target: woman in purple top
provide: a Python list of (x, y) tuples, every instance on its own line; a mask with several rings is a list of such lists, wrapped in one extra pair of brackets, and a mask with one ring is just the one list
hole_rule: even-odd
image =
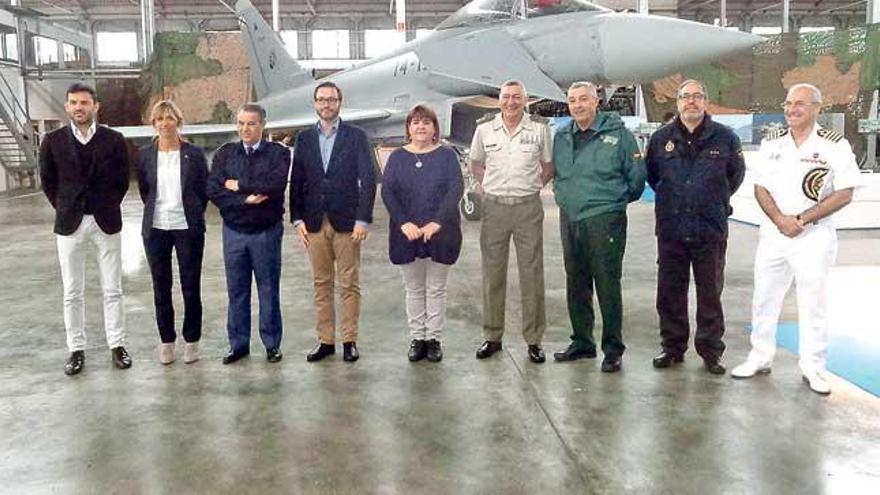
[(411, 339), (408, 356), (410, 361), (418, 361), (424, 358), (436, 363), (442, 359), (440, 340), (446, 317), (447, 283), (449, 267), (457, 261), (462, 241), (458, 204), (463, 192), (462, 177), (457, 153), (451, 148), (438, 144), (439, 124), (435, 112), (426, 106), (417, 105), (409, 113), (406, 120), (406, 136), (409, 143), (391, 152), (384, 171), (381, 194), (390, 216), (389, 239), (389, 256), (392, 263), (401, 266), (406, 294), (406, 310)]

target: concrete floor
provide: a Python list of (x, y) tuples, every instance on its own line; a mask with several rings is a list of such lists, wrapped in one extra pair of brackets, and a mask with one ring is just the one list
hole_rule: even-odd
[[(744, 382), (705, 374), (695, 353), (679, 368), (656, 372), (649, 362), (658, 349), (657, 320), (654, 308), (655, 254), (652, 205), (632, 205), (624, 283), (626, 344), (623, 373), (600, 374), (597, 360), (535, 365), (528, 362), (518, 328), (518, 288), (512, 272), (505, 352), (490, 360), (477, 362), (472, 355), (480, 340), (479, 224), (466, 224), (464, 255), (451, 274), (449, 320), (442, 364), (409, 363), (400, 274), (387, 262), (387, 215), (380, 205), (362, 259), (361, 360), (351, 366), (337, 357), (312, 365), (303, 356), (314, 342), (311, 279), (307, 258), (287, 227), (283, 270), (284, 360), (278, 365), (267, 364), (255, 331), (251, 358), (233, 366), (220, 365), (225, 349), (225, 288), (218, 213), (211, 206), (203, 283), (205, 311), (202, 361), (193, 365), (156, 363), (151, 285), (139, 238), (141, 206), (132, 190), (124, 203), (125, 301), (132, 370), (113, 370), (103, 338), (96, 266), (88, 264), (87, 317), (90, 341), (84, 373), (72, 379), (61, 373), (66, 356), (61, 305), (61, 282), (51, 229), (53, 213), (42, 195), (0, 199), (0, 261), (2, 310), (0, 364), (0, 489), (5, 493), (180, 493), (451, 494), (520, 493), (757, 494), (880, 493), (880, 400), (838, 379), (829, 399), (812, 394), (801, 381), (794, 355), (781, 350), (771, 376)], [(732, 224), (725, 296), (728, 326), (726, 363), (730, 366), (745, 358), (756, 228)], [(548, 330), (544, 341), (548, 354), (567, 345), (568, 331), (557, 210), (547, 195), (545, 229)], [(840, 264), (880, 264), (880, 232), (841, 233)], [(797, 318), (790, 297), (784, 319)]]

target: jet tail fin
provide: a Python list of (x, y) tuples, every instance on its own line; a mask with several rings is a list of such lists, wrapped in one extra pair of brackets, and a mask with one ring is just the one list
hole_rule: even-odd
[(277, 92), (313, 83), (315, 79), (289, 55), (280, 39), (249, 0), (239, 0), (236, 4), (236, 11), (239, 16), (242, 35), (250, 64), (251, 76), (258, 100)]

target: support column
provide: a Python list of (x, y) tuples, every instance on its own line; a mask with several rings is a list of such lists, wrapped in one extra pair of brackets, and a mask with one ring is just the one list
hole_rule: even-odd
[[(867, 0), (866, 13), (866, 23), (868, 30), (875, 29), (880, 29), (880, 0)], [(875, 170), (879, 169), (876, 157), (877, 153), (877, 142), (880, 136), (873, 134), (866, 135), (867, 140), (866, 151), (866, 159), (865, 168), (869, 168)], [(871, 105), (868, 113), (867, 118), (872, 119), (876, 119), (880, 118), (880, 113), (878, 113), (878, 104), (880, 104), (880, 92), (877, 88), (873, 92)]]
[(350, 59), (358, 60), (366, 58), (365, 53), (365, 34), (364, 29), (365, 23), (363, 18), (357, 18), (351, 20), (351, 26), (349, 38), (350, 52)]
[(148, 62), (153, 52), (153, 40), (155, 32), (154, 0), (140, 0), (141, 30), (142, 52), (144, 64)]
[[(647, 113), (645, 109), (642, 86), (641, 84), (637, 84), (635, 90), (634, 115), (643, 119), (647, 119)], [(639, 14), (647, 15), (649, 11), (649, 0), (638, 0), (637, 6)]]
[(272, 0), (272, 23), (273, 29), (276, 33), (280, 31), (280, 9), (279, 0)]
[(783, 7), (782, 32), (786, 33), (790, 32), (790, 0), (783, 0)]
[(396, 14), (395, 27), (398, 32), (407, 32), (406, 13), (406, 0), (396, 0), (395, 5)]

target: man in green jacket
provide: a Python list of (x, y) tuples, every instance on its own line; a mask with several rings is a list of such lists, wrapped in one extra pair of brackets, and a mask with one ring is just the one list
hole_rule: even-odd
[(601, 345), (604, 357), (601, 367), (603, 372), (615, 372), (621, 369), (621, 358), (625, 348), (622, 338), (622, 307), (621, 278), (626, 239), (627, 218), (626, 213), (627, 204), (640, 198), (645, 185), (646, 169), (636, 140), (616, 113), (597, 113), (598, 99), (595, 85), (587, 82), (575, 82), (568, 89), (568, 104), (572, 121), (559, 129), (555, 137), (553, 150), (555, 199), (560, 208), (560, 226), (567, 280), (567, 304), (573, 331), (569, 348), (553, 354), (557, 362), (596, 357), (596, 347), (593, 337), (595, 318), (592, 300), (595, 286), (603, 321)]

